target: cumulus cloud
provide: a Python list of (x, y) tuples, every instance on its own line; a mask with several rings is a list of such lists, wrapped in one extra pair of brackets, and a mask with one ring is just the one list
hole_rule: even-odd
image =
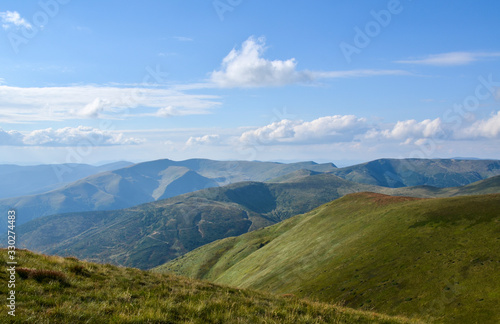
[[(429, 139), (453, 139), (455, 134), (443, 124), (440, 118), (419, 121), (412, 119), (386, 124), (387, 123), (370, 122), (366, 119), (352, 115), (336, 115), (322, 117), (311, 121), (293, 120), (284, 119), (253, 130), (246, 131), (239, 136), (239, 141), (243, 143), (253, 145), (314, 144), (371, 142), (375, 140), (379, 142), (398, 142), (402, 144), (415, 144), (420, 145)], [(482, 127), (483, 131), (489, 130), (487, 134), (495, 134), (499, 127), (495, 129), (496, 122), (492, 119), (476, 127)]]
[(160, 110), (165, 107), (177, 107), (174, 115), (201, 114), (209, 113), (212, 108), (220, 104), (217, 96), (205, 95), (187, 94), (179, 90), (155, 88), (134, 88), (87, 86), (24, 88), (0, 85), (0, 122), (9, 123), (39, 121), (58, 121), (70, 119), (95, 118), (108, 118), (112, 119), (130, 117), (155, 117), (159, 114), (143, 112), (147, 109), (155, 109)]
[(58, 129), (49, 128), (45, 129), (35, 130), (25, 134), (15, 131), (5, 131), (0, 128), (0, 146), (74, 146), (85, 145), (98, 146), (121, 145), (127, 145), (140, 144), (143, 140), (127, 137), (122, 133), (117, 133), (84, 126), (80, 126), (75, 128), (69, 127)]
[(220, 141), (220, 136), (215, 134), (211, 134), (213, 135), (207, 135), (199, 137), (190, 137), (186, 143), (186, 145), (190, 146), (195, 145), (211, 145), (216, 144)]
[(246, 87), (269, 86), (275, 86), (284, 85), (301, 81), (307, 81), (307, 76), (296, 71), (296, 62), (294, 58), (283, 61), (281, 60), (268, 60), (261, 57), (265, 49), (265, 40), (263, 37), (257, 38), (251, 37), (242, 44), (241, 50), (234, 49), (222, 60), (222, 70), (212, 72), (211, 79), (214, 83), (222, 87)]
[(336, 115), (322, 117), (309, 122), (300, 120), (294, 121), (286, 119), (261, 127), (257, 129), (245, 132), (240, 137), (240, 141), (252, 144), (291, 144), (315, 142), (315, 143), (328, 142), (341, 142), (353, 140), (354, 136), (365, 132), (367, 128), (366, 119), (357, 117), (352, 115)]
[(292, 58), (285, 60), (270, 60), (262, 57), (265, 50), (265, 38), (261, 38), (249, 37), (242, 45), (241, 49), (232, 49), (228, 55), (223, 59), (220, 70), (211, 72), (211, 82), (217, 86), (225, 88), (236, 87), (248, 87), (281, 86), (297, 83), (301, 83), (315, 81), (319, 79), (334, 78), (357, 77), (363, 77), (379, 75), (401, 75), (410, 73), (400, 70), (358, 70), (336, 71), (312, 71), (304, 70), (298, 72), (296, 68), (297, 64), (296, 60)]
[(9, 146), (22, 145), (23, 141), (22, 143), (23, 136), (22, 134), (16, 131), (4, 131), (4, 130), (0, 128), (0, 146)]
[(6, 30), (13, 27), (15, 28), (19, 28), (23, 27), (27, 29), (31, 29), (32, 28), (31, 24), (24, 19), (20, 15), (17, 11), (6, 11), (4, 12), (0, 12), (0, 17), (2, 24), (3, 29)]
[(477, 52), (452, 52), (448, 53), (444, 53), (432, 55), (419, 59), (415, 59), (395, 61), (398, 63), (413, 64), (429, 65), (440, 66), (453, 66), (466, 65), (482, 59), (494, 57), (500, 57), (500, 52), (485, 53)]
[(371, 138), (384, 137), (382, 138), (404, 141), (408, 144), (411, 140), (415, 140), (439, 136), (443, 132), (441, 118), (437, 118), (433, 120), (427, 119), (420, 122), (413, 119), (403, 121), (399, 121), (392, 127), (380, 130), (373, 129), (366, 133), (366, 138)]
[(482, 137), (487, 138), (500, 138), (500, 110), (496, 114), (492, 115), (489, 119), (476, 121), (471, 125), (457, 132), (456, 137), (459, 139), (473, 139)]

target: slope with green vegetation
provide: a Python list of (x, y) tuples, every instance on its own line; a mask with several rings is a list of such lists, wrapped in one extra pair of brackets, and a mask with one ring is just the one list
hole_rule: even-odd
[(236, 237), (217, 241), (197, 249), (156, 269), (160, 272), (172, 272), (225, 284), (277, 293), (288, 293), (328, 302), (343, 302), (346, 306), (372, 310), (390, 314), (401, 314), (436, 320), (445, 323), (500, 323), (500, 248), (500, 194), (430, 199), (388, 196), (374, 193), (356, 193), (324, 205), (306, 214), (296, 216), (278, 224)]
[[(157, 274), (136, 269), (84, 262), (71, 257), (65, 258), (35, 254), (31, 252), (17, 250), (18, 265), (15, 276), (16, 292), (15, 317), (7, 314), (8, 308), (4, 306), (0, 316), (0, 322), (5, 323), (201, 323), (385, 323), (418, 323), (401, 317), (391, 317), (370, 312), (355, 310), (335, 305), (308, 301), (289, 296), (279, 296), (258, 292), (233, 288), (166, 274)], [(0, 286), (0, 294), (4, 302), (11, 292), (5, 284)], [(4, 266), (0, 271), (0, 280), (5, 283), (9, 280), (10, 275)], [(5, 264), (7, 260), (7, 252), (4, 248), (0, 253), (1, 264)]]

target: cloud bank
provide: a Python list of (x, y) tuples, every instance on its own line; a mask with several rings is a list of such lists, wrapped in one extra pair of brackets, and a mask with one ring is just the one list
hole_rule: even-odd
[[(219, 96), (211, 95), (205, 95), (187, 94), (177, 90), (157, 88), (134, 88), (87, 86), (82, 86), (25, 88), (0, 85), (0, 122), (8, 123), (40, 121), (59, 121), (71, 119), (101, 118), (106, 119), (121, 119), (140, 116), (165, 117), (176, 115), (203, 114), (209, 113), (212, 108), (221, 104), (218, 100)], [(141, 109), (156, 109), (159, 113), (141, 113)], [(175, 114), (169, 114), (162, 111), (167, 106), (171, 110), (175, 110)]]
[(190, 146), (197, 145), (211, 145), (216, 144), (220, 141), (220, 136), (216, 134), (212, 134), (210, 135), (206, 135), (199, 137), (190, 137), (186, 143), (186, 145)]
[(357, 117), (352, 115), (337, 115), (322, 117), (309, 122), (300, 120), (294, 121), (286, 119), (249, 131), (243, 133), (240, 138), (241, 142), (252, 144), (301, 144), (313, 142), (317, 143), (335, 141), (349, 141), (353, 140), (355, 136), (366, 131), (367, 127), (366, 119)]
[[(469, 125), (458, 129), (453, 125), (444, 123), (440, 118), (418, 121), (413, 119), (403, 120), (393, 123), (369, 122), (366, 118), (358, 117), (354, 115), (343, 115), (325, 116), (309, 121), (284, 119), (267, 125), (243, 132), (235, 138), (236, 142), (245, 145), (257, 146), (288, 145), (328, 144), (337, 143), (381, 143), (414, 144), (419, 145), (430, 139), (441, 141), (452, 141), (485, 139), (500, 139), (500, 111), (486, 119), (477, 121)], [(192, 137), (187, 141), (187, 145), (209, 145), (229, 143), (236, 143), (232, 141), (225, 141), (220, 135), (207, 135), (199, 137)]]
[(0, 146), (47, 146), (51, 147), (89, 145), (96, 146), (125, 145), (133, 145), (142, 143), (142, 140), (126, 137), (121, 133), (117, 133), (84, 126), (80, 126), (75, 128), (69, 127), (58, 129), (54, 129), (50, 128), (31, 131), (27, 134), (23, 134), (17, 131), (5, 131), (0, 128)]

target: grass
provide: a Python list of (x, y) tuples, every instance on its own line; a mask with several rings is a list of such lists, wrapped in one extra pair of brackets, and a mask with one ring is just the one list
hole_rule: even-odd
[[(417, 320), (409, 320), (403, 317), (392, 317), (371, 312), (354, 310), (341, 306), (303, 300), (290, 295), (280, 296), (249, 290), (230, 287), (168, 274), (160, 274), (137, 269), (85, 262), (72, 257), (66, 258), (36, 254), (26, 250), (18, 250), (16, 255), (18, 263), (16, 278), (16, 317), (8, 316), (6, 306), (0, 314), (0, 322), (5, 323), (417, 323)], [(8, 291), (7, 285), (8, 274), (4, 265), (0, 273), (0, 293), (4, 302)], [(7, 260), (7, 250), (1, 249), (0, 260), (5, 265)]]
[(421, 318), (442, 323), (496, 323), (500, 322), (500, 258), (500, 194), (431, 199), (386, 196), (373, 193), (359, 193), (349, 195), (320, 207), (308, 213), (291, 218), (279, 224), (233, 238), (218, 241), (197, 249), (156, 269), (160, 272), (172, 272), (234, 286), (281, 294), (291, 294), (319, 301), (341, 303), (349, 307)]

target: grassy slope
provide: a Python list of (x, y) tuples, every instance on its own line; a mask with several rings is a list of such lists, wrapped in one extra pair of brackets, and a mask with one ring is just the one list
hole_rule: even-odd
[(323, 301), (344, 302), (347, 306), (374, 310), (390, 314), (402, 314), (421, 317), (431, 317), (447, 323), (498, 323), (500, 319), (500, 281), (498, 275), (500, 271), (500, 194), (440, 199), (421, 199), (386, 196), (369, 192), (350, 195), (322, 206), (308, 213), (291, 218), (279, 224), (237, 237), (218, 241), (197, 249), (155, 270), (170, 271), (222, 283), (279, 293), (290, 293)]
[[(184, 323), (417, 323), (401, 317), (391, 317), (370, 312), (362, 312), (334, 305), (303, 300), (293, 297), (276, 296), (264, 293), (227, 287), (172, 275), (147, 272), (131, 268), (126, 268), (83, 262), (73, 258), (65, 258), (35, 254), (31, 252), (17, 250), (18, 265), (16, 279), (16, 317), (9, 316), (5, 306), (0, 314), (0, 322), (5, 323)], [(0, 279), (4, 283), (8, 280), (7, 270), (3, 266), (0, 272)], [(7, 297), (7, 285), (2, 283), (0, 290), (2, 301)], [(7, 261), (7, 250), (0, 250), (0, 259), (3, 264)]]

